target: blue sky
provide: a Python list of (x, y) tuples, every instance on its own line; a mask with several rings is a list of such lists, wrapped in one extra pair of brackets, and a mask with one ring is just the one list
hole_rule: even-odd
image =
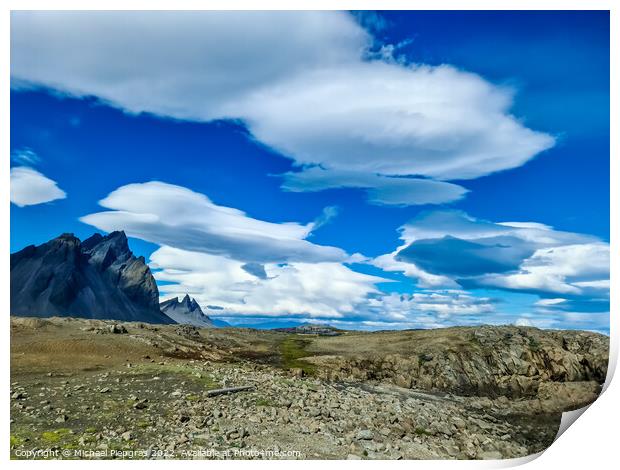
[(154, 270), (163, 298), (190, 292), (208, 313), (236, 324), (271, 325), (311, 320), (364, 329), (450, 326), (457, 324), (502, 323), (609, 331), (609, 20), (607, 12), (475, 12), (156, 13), (12, 13), (11, 165), (11, 251), (44, 242), (66, 231), (83, 238), (95, 231), (126, 230), (133, 251), (144, 256)]

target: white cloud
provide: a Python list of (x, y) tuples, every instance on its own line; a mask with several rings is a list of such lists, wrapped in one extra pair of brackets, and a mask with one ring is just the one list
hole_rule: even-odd
[(408, 325), (445, 326), (477, 318), (484, 318), (494, 311), (494, 301), (485, 297), (477, 297), (462, 291), (449, 290), (420, 292), (412, 294), (382, 294), (375, 285), (387, 279), (356, 272), (340, 263), (295, 263), (283, 264), (271, 263), (264, 265), (266, 277), (258, 277), (245, 270), (243, 263), (226, 257), (162, 246), (151, 255), (150, 264), (158, 281), (164, 281), (160, 287), (161, 299), (189, 294), (197, 300), (208, 314), (239, 321), (252, 317), (263, 318), (273, 317), (306, 320), (322, 320), (329, 323), (368, 326), (375, 322), (404, 327)]
[(578, 245), (568, 245), (540, 249), (522, 263), (519, 272), (508, 274), (487, 276), (480, 281), (486, 285), (518, 290), (538, 290), (561, 294), (582, 294), (585, 288), (599, 289), (605, 291), (609, 289), (608, 281), (610, 261), (608, 244), (601, 242), (597, 243), (586, 243)]
[(459, 288), (458, 283), (447, 276), (431, 274), (421, 269), (413, 263), (400, 261), (398, 259), (398, 253), (408, 245), (406, 244), (398, 248), (392, 253), (379, 256), (370, 261), (371, 264), (388, 272), (401, 272), (407, 276), (416, 279), (420, 287), (429, 288)]
[(365, 303), (369, 294), (380, 294), (374, 285), (385, 279), (356, 272), (340, 263), (326, 262), (315, 263), (265, 264), (266, 278), (256, 277), (245, 270), (242, 262), (215, 255), (187, 251), (164, 246), (152, 253), (150, 262), (157, 280), (166, 282), (159, 287), (163, 298), (190, 293), (208, 311), (208, 304), (222, 308), (214, 312), (220, 316), (259, 316), (280, 317), (285, 315), (315, 318), (342, 318), (356, 315), (356, 306)]
[(154, 181), (146, 183), (130, 184), (119, 188), (100, 201), (100, 205), (111, 210), (84, 216), (79, 220), (105, 231), (123, 230), (130, 236), (158, 244), (193, 251), (225, 256), (245, 263), (290, 262), (335, 262), (347, 260), (348, 255), (339, 248), (314, 244), (305, 240), (317, 226), (314, 222), (303, 225), (295, 222), (276, 223), (264, 221), (250, 217), (238, 209), (216, 205), (206, 196), (183, 187)]
[(589, 281), (585, 281), (573, 282), (574, 285), (583, 288), (588, 288), (608, 290), (610, 289), (610, 279), (600, 279), (602, 280)]
[(329, 170), (352, 171), (388, 175), (422, 175), (439, 179), (468, 179), (519, 166), (541, 151), (553, 145), (553, 137), (528, 130), (507, 112), (511, 102), (511, 93), (493, 86), (478, 76), (460, 71), (452, 67), (405, 66), (377, 61), (355, 63), (346, 67), (326, 68), (305, 73), (269, 87), (263, 88), (228, 104), (228, 115), (244, 117), (253, 134), (261, 141), (291, 157), (300, 165), (319, 164)]
[(48, 178), (39, 172), (29, 167), (20, 166), (11, 168), (10, 173), (10, 198), (11, 202), (20, 207), (44, 203), (66, 198), (66, 193), (58, 187), (56, 182)]
[[(173, 118), (206, 121), (231, 118), (243, 121), (255, 138), (293, 160), (301, 174), (286, 174), (284, 185), (291, 190), (319, 191), (313, 166), (319, 165), (330, 187), (350, 187), (356, 184), (368, 191), (370, 203), (398, 205), (447, 202), (458, 199), (466, 192), (463, 188), (438, 181), (473, 178), (519, 166), (555, 143), (551, 136), (528, 129), (510, 113), (513, 91), (490, 84), (479, 76), (445, 65), (434, 67), (393, 60), (393, 48), (383, 47), (388, 56), (370, 53), (375, 39), (345, 12), (13, 12), (11, 34), (11, 71), (14, 87), (42, 85), (78, 96), (94, 95), (111, 104), (131, 112), (148, 112)], [(433, 180), (398, 179), (394, 176), (422, 176)]]
[(525, 241), (543, 245), (556, 246), (562, 244), (582, 243), (596, 241), (595, 237), (587, 235), (569, 232), (557, 231), (547, 225), (530, 222), (503, 222), (497, 223), (473, 217), (462, 211), (454, 210), (437, 210), (424, 212), (414, 219), (400, 228), (401, 239), (407, 243), (411, 243), (417, 240), (439, 238), (450, 236), (465, 240), (471, 240), (501, 236), (514, 236)]
[(370, 38), (347, 14), (317, 11), (313, 12), (149, 11), (108, 11), (104, 12), (68, 11), (19, 11), (11, 14), (11, 74), (15, 79), (43, 85), (79, 96), (94, 95), (113, 105), (134, 113), (148, 112), (180, 119), (209, 120), (223, 117), (222, 105), (255, 89), (281, 80), (310, 68), (332, 64), (340, 64), (358, 60)]
[(372, 319), (380, 319), (381, 321), (402, 322), (406, 323), (415, 321), (420, 316), (432, 316), (437, 321), (447, 321), (453, 324), (459, 321), (455, 316), (478, 316), (495, 312), (494, 302), (491, 298), (473, 296), (466, 292), (454, 290), (417, 292), (412, 294), (391, 294), (369, 299), (365, 306), (361, 307), (362, 311), (373, 312)]
[(315, 230), (325, 225), (330, 223), (334, 218), (338, 216), (340, 209), (338, 206), (326, 206), (323, 210), (321, 215), (315, 219), (314, 223), (313, 230)]
[(552, 306), (566, 302), (566, 299), (560, 298), (545, 298), (539, 300), (535, 302), (535, 305), (544, 307), (548, 306)]
[(608, 311), (604, 312), (573, 312), (551, 311), (542, 310), (525, 314), (514, 321), (513, 323), (518, 326), (525, 326), (541, 328), (562, 329), (577, 329), (596, 332), (609, 335), (609, 328), (610, 314)]
[[(216, 205), (205, 196), (185, 188), (158, 182), (126, 185), (113, 192), (100, 203), (110, 211), (85, 216), (82, 220), (106, 231), (125, 230), (129, 235), (159, 244), (160, 248), (152, 254), (150, 264), (160, 285), (162, 298), (189, 294), (196, 298), (208, 314), (220, 317), (243, 319), (276, 317), (280, 318), (317, 319), (352, 326), (356, 324), (364, 328), (440, 327), (461, 324), (498, 323), (513, 321), (495, 311), (496, 300), (453, 289), (459, 284), (448, 276), (439, 276), (426, 273), (410, 263), (394, 260), (387, 256), (373, 262), (387, 270), (403, 269), (408, 275), (420, 277), (437, 286), (451, 285), (452, 289), (436, 289), (408, 294), (384, 294), (377, 285), (391, 280), (358, 272), (345, 264), (366, 261), (361, 255), (349, 256), (341, 249), (313, 244), (304, 239), (338, 211), (329, 207), (316, 221), (305, 224), (268, 222), (254, 219), (237, 209)], [(569, 264), (561, 269), (566, 276), (572, 276)], [(589, 309), (600, 309), (601, 305), (581, 303)], [(553, 302), (541, 302), (540, 307), (554, 307)], [(416, 234), (421, 234), (422, 222)], [(542, 230), (552, 229), (533, 227)]]
[(437, 204), (451, 202), (461, 199), (468, 191), (464, 188), (455, 184), (427, 179), (383, 176), (378, 174), (340, 170), (325, 170), (318, 167), (312, 167), (299, 172), (285, 172), (282, 187), (285, 191), (298, 192), (320, 191), (332, 188), (362, 188), (367, 189), (367, 198), (369, 202), (379, 205), (400, 205)]
[(106, 231), (125, 230), (128, 235), (159, 244), (160, 248), (151, 255), (150, 264), (160, 285), (162, 298), (189, 294), (196, 298), (207, 313), (229, 318), (273, 317), (317, 318), (326, 320), (403, 323), (435, 321), (445, 325), (493, 311), (493, 301), (454, 290), (430, 291), (404, 295), (384, 294), (376, 286), (391, 280), (358, 272), (344, 264), (365, 260), (361, 255), (348, 256), (342, 249), (317, 245), (305, 240), (314, 230), (337, 214), (336, 208), (328, 207), (316, 221), (305, 224), (267, 222), (252, 218), (240, 210), (216, 205), (206, 196), (182, 187), (159, 182), (125, 185), (111, 193), (99, 203), (110, 210), (85, 216), (80, 220)]
[[(496, 223), (474, 218), (462, 212), (443, 210), (423, 213), (400, 228), (400, 237), (403, 244), (391, 253), (377, 257), (370, 263), (387, 271), (402, 272), (406, 275), (417, 280), (419, 286), (436, 288), (442, 286), (489, 287), (538, 293), (545, 296), (562, 295), (586, 296), (601, 300), (609, 295), (609, 244), (588, 235), (559, 231), (543, 224), (528, 222), (512, 222)], [(488, 269), (480, 272), (471, 269), (472, 264), (477, 269)]]

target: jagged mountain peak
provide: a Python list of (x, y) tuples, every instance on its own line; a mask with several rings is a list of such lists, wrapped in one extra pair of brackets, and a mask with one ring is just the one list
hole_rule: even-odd
[(123, 231), (115, 231), (105, 236), (101, 236), (97, 237), (94, 235), (85, 241), (83, 245), (88, 250), (95, 250), (110, 247), (120, 253), (124, 253), (131, 252), (126, 235)]
[(119, 231), (107, 235), (95, 234), (82, 242), (74, 234), (66, 233), (39, 246), (31, 246), (11, 255), (11, 314), (23, 316), (70, 316), (100, 319), (114, 319), (128, 321), (141, 321), (153, 323), (174, 323), (160, 311), (158, 301), (159, 295), (156, 283), (143, 257), (135, 257), (129, 247), (125, 232)]
[(81, 246), (81, 241), (72, 233), (64, 233), (46, 243), (57, 246), (64, 246), (68, 245), (73, 246)]
[(88, 250), (92, 248), (98, 244), (104, 237), (99, 233), (94, 233), (92, 236), (82, 241), (82, 247), (86, 250)]
[(60, 240), (75, 241), (79, 241), (79, 240), (74, 234), (69, 232), (65, 232), (54, 239), (56, 240)]
[(178, 323), (187, 324), (204, 327), (213, 327), (214, 325), (212, 320), (208, 316), (204, 314), (200, 306), (195, 299), (191, 298), (188, 293), (180, 301), (177, 296), (162, 302), (160, 306), (162, 312)]

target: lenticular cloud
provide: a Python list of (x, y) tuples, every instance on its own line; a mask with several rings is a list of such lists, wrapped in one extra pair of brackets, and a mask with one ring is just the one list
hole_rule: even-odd
[(183, 187), (159, 182), (125, 185), (112, 192), (99, 203), (109, 210), (84, 216), (79, 220), (108, 232), (123, 230), (130, 236), (158, 244), (186, 250), (223, 256), (246, 263), (287, 262), (297, 261), (312, 262), (341, 262), (349, 256), (340, 248), (318, 245), (305, 240), (316, 226), (313, 222), (303, 225), (295, 222), (271, 223), (250, 217), (240, 210), (215, 204), (206, 196)]
[(283, 189), (295, 191), (315, 191), (329, 188), (358, 187), (367, 190), (369, 203), (388, 205), (436, 204), (458, 200), (467, 192), (463, 187), (445, 181), (474, 178), (523, 165), (538, 153), (554, 145), (554, 137), (527, 128), (510, 113), (513, 91), (491, 84), (479, 76), (447, 65), (431, 66), (392, 60), (389, 46), (382, 49), (388, 54), (369, 54), (374, 38), (355, 21), (354, 16), (341, 12), (202, 12), (13, 12), (11, 34), (11, 72), (13, 88), (46, 87), (75, 96), (96, 96), (105, 102), (133, 113), (148, 112), (164, 117), (198, 121), (233, 119), (243, 122), (256, 139), (294, 161), (297, 170), (284, 175)]

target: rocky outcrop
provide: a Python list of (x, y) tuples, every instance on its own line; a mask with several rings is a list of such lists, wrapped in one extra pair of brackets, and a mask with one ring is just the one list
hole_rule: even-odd
[(180, 302), (177, 297), (165, 301), (160, 304), (161, 311), (177, 323), (196, 326), (199, 327), (215, 327), (214, 323), (208, 316), (204, 314), (201, 308), (195, 299), (191, 298), (186, 294)]
[[(441, 341), (422, 340), (414, 346), (414, 353), (366, 354), (352, 358), (346, 354), (308, 357), (304, 359), (315, 364), (319, 374), (329, 379), (359, 381), (374, 380), (390, 382), (401, 387), (434, 391), (443, 391), (461, 395), (494, 397), (503, 396), (512, 398), (537, 396), (539, 392), (549, 398), (554, 387), (566, 389), (573, 394), (575, 403), (579, 402), (577, 389), (583, 388), (585, 396), (590, 396), (593, 388), (604, 382), (607, 370), (609, 338), (599, 334), (580, 331), (547, 331), (531, 328), (506, 326), (502, 327), (485, 326), (474, 328), (459, 328), (461, 340), (447, 344)], [(567, 387), (568, 382), (574, 385)]]
[(135, 257), (130, 249), (124, 232), (113, 232), (106, 236), (95, 234), (82, 242), (72, 234), (64, 234), (40, 246), (29, 246), (11, 255), (11, 314), (19, 316), (47, 317), (52, 316), (69, 316), (96, 319), (108, 319), (157, 323), (175, 323), (159, 310), (157, 285), (143, 257)]

